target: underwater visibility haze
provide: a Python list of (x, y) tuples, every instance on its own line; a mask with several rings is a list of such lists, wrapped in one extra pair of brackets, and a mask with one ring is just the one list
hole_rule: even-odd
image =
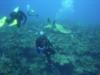
[(4, 0), (0, 1), (0, 75), (100, 75), (100, 0), (8, 0)]

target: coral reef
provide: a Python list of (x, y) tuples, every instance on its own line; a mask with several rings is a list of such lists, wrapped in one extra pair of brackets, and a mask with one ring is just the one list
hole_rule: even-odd
[(56, 31), (48, 30), (44, 29), (45, 32), (48, 37), (52, 43), (56, 52), (51, 58), (52, 58), (52, 64), (51, 68), (50, 65), (46, 64), (45, 59), (45, 57), (38, 54), (35, 49), (35, 40), (38, 35), (38, 31), (42, 30), (41, 29), (41, 26), (37, 25), (34, 23), (28, 23), (28, 25), (23, 26), (19, 28), (13, 27), (15, 26), (11, 27), (5, 26), (0, 29), (0, 75), (100, 75), (100, 53), (100, 38), (100, 27), (94, 26), (90, 28), (87, 26), (83, 26), (85, 27), (75, 25), (75, 26), (70, 27), (70, 28), (72, 32), (68, 34), (64, 34)]

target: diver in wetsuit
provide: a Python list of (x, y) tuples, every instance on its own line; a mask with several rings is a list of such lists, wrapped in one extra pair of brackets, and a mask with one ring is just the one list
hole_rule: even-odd
[(13, 12), (11, 12), (8, 19), (6, 20), (7, 24), (9, 24), (13, 22), (15, 20), (17, 21), (17, 25), (16, 23), (17, 27), (19, 27), (24, 24), (25, 24), (27, 20), (27, 16), (26, 15), (23, 11), (19, 10), (18, 6), (17, 8), (15, 8)]
[(44, 54), (45, 58), (46, 56), (47, 64), (51, 64), (52, 63), (51, 59), (51, 55), (55, 53), (54, 48), (53, 50), (53, 46), (46, 36), (45, 36), (43, 32), (40, 32), (40, 36), (37, 38), (35, 44), (36, 42), (36, 49), (38, 52), (39, 53), (40, 53)]

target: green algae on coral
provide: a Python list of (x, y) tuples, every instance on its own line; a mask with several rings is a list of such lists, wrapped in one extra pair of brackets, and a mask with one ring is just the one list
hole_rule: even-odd
[(65, 55), (63, 54), (58, 53), (54, 55), (53, 60), (55, 62), (60, 64), (61, 65), (67, 64), (71, 62), (72, 59), (73, 61), (73, 58)]

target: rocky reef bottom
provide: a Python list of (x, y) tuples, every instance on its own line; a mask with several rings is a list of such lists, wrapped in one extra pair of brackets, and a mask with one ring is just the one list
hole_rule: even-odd
[(43, 29), (45, 32), (48, 38), (52, 43), (56, 52), (51, 58), (52, 58), (53, 65), (48, 65), (46, 62), (45, 57), (37, 53), (35, 49), (35, 41), (38, 34), (37, 32), (41, 30), (41, 26), (34, 26), (36, 25), (32, 23), (30, 24), (19, 28), (13, 27), (8, 27), (6, 26), (0, 29), (0, 75), (100, 75), (100, 27), (99, 25), (93, 26), (83, 26), (76, 25), (68, 26), (72, 32), (67, 34), (64, 34), (57, 31), (53, 31), (52, 29)]

